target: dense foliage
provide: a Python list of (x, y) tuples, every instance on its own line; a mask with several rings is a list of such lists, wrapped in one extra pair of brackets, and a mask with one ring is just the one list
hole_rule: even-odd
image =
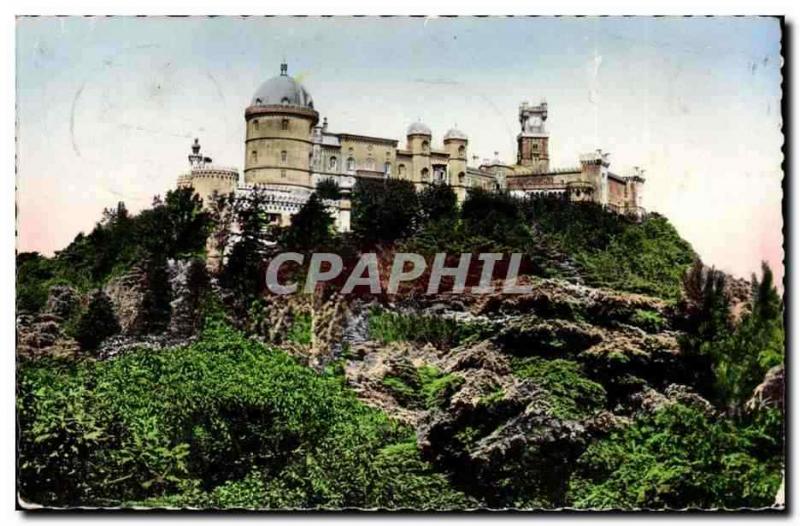
[[(64, 324), (86, 352), (75, 361), (33, 357), (19, 360), (17, 401), (20, 493), (26, 501), (49, 505), (126, 505), (273, 508), (369, 507), (459, 509), (475, 506), (679, 507), (770, 506), (783, 468), (782, 415), (772, 408), (745, 409), (748, 398), (770, 368), (784, 363), (783, 303), (767, 267), (752, 282), (751, 298), (734, 315), (729, 276), (703, 266), (665, 218), (653, 213), (639, 220), (613, 214), (596, 205), (549, 198), (519, 199), (505, 193), (473, 189), (460, 207), (450, 186), (436, 185), (417, 192), (408, 180), (358, 180), (352, 194), (352, 233), (336, 233), (326, 204), (343, 196), (334, 184), (323, 184), (287, 226), (276, 226), (264, 191), (211, 196), (206, 210), (190, 188), (172, 191), (135, 216), (122, 203), (108, 211), (88, 236), (81, 235), (51, 259), (32, 252), (17, 256), (17, 307), (28, 312), (41, 311), (52, 285), (65, 283), (85, 294), (135, 266), (144, 274), (147, 288), (141, 307), (142, 336), (164, 331), (172, 313), (167, 261), (202, 256), (208, 243), (220, 256), (214, 267), (221, 289), (207, 310), (201, 297), (183, 298), (189, 317), (219, 311), (195, 341), (161, 350), (138, 349), (107, 359), (92, 350), (120, 329), (110, 299), (97, 291), (84, 295), (84, 304)], [(532, 326), (501, 326), (420, 314), (411, 309), (372, 308), (366, 315), (366, 337), (382, 347), (431, 349), (439, 358), (485, 339), (505, 354), (487, 365), (483, 354), (467, 357), (461, 370), (397, 357), (370, 385), (409, 411), (436, 416), (467, 381), (477, 378), (462, 402), (476, 405), (455, 430), (441, 457), (431, 456), (410, 428), (358, 400), (342, 375), (349, 347), (334, 357), (312, 356), (309, 368), (279, 349), (259, 343), (222, 321), (223, 317), (278, 346), (310, 348), (320, 334), (315, 311), (296, 313), (280, 326), (279, 337), (266, 338), (281, 304), (262, 298), (264, 264), (276, 250), (355, 252), (378, 248), (387, 252), (522, 252), (525, 257), (522, 273), (581, 280), (587, 284), (653, 295), (669, 300), (665, 309), (609, 306), (621, 312), (561, 312), (545, 299), (530, 308)], [(660, 356), (665, 379), (672, 366), (685, 370), (679, 380), (712, 402), (707, 408), (670, 400), (649, 411), (631, 404), (628, 395), (643, 391), (662, 370), (636, 370), (651, 349), (608, 349), (608, 353), (581, 353), (593, 338), (591, 323), (657, 338), (667, 329), (680, 336), (680, 356)], [(524, 430), (542, 440), (528, 449), (510, 436), (507, 450), (523, 447), (509, 462), (491, 463), (476, 473), (463, 462), (489, 435), (507, 432), (513, 402), (506, 396), (516, 388), (537, 396), (532, 412), (544, 409), (542, 420)], [(572, 338), (533, 327), (553, 316)], [(507, 393), (492, 379), (498, 370), (512, 379)], [(605, 429), (601, 423), (610, 411), (623, 416)], [(513, 342), (523, 347), (554, 352), (515, 352)], [(651, 383), (663, 392), (667, 381)]]
[[(45, 258), (37, 253), (22, 253), (17, 256), (17, 308), (35, 313), (44, 305), (50, 286), (58, 284), (68, 284), (83, 290), (100, 287), (112, 276), (123, 272), (137, 262), (144, 260), (151, 262), (153, 271), (162, 269), (166, 259), (202, 254), (211, 224), (209, 214), (202, 210), (202, 202), (190, 187), (169, 191), (164, 199), (155, 197), (152, 207), (132, 216), (122, 202), (115, 208), (105, 210), (102, 218), (89, 235), (78, 234), (71, 244), (51, 258)], [(154, 287), (158, 286), (156, 277)]]
[(652, 415), (641, 416), (633, 424), (590, 446), (579, 460), (577, 472), (570, 482), (573, 502), (579, 507), (622, 509), (629, 508), (713, 508), (764, 507), (771, 506), (781, 479), (783, 437), (780, 414), (767, 412), (740, 424), (706, 415), (700, 409), (672, 403)]
[(18, 407), (20, 427), (20, 492), (26, 500), (43, 504), (73, 505), (88, 504), (108, 506), (146, 502), (152, 505), (278, 507), (357, 507), (400, 506), (449, 508), (467, 506), (469, 500), (449, 486), (447, 479), (420, 460), (409, 431), (391, 422), (378, 411), (365, 407), (335, 379), (319, 375), (280, 352), (267, 348), (222, 325), (212, 324), (197, 344), (164, 352), (138, 351), (111, 361), (78, 363), (27, 362), (20, 368)]

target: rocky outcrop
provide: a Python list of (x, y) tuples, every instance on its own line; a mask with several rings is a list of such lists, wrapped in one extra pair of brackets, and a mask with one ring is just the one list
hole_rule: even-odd
[(746, 404), (747, 408), (752, 411), (768, 407), (773, 407), (783, 411), (784, 406), (785, 388), (785, 374), (784, 365), (782, 364), (770, 369), (765, 375), (764, 379), (754, 390), (753, 394)]
[(120, 325), (122, 334), (127, 335), (140, 333), (146, 325), (145, 302), (148, 284), (147, 275), (144, 269), (139, 266), (135, 266), (123, 274), (110, 279), (102, 290), (110, 298)]
[(83, 299), (78, 292), (71, 288), (66, 286), (57, 285), (50, 288), (47, 300), (42, 313), (33, 315), (29, 314), (22, 314), (17, 317), (16, 324), (16, 351), (17, 355), (24, 358), (53, 357), (73, 357), (77, 355), (79, 347), (76, 341), (64, 333), (64, 325), (67, 319), (75, 314), (79, 308)]
[(197, 332), (202, 321), (202, 313), (201, 308), (203, 297), (209, 287), (209, 278), (204, 261), (197, 259), (188, 260), (168, 260), (168, 276), (172, 299), (170, 303), (171, 311), (167, 332), (171, 335), (181, 337), (187, 337)]
[(42, 312), (51, 314), (65, 320), (74, 314), (80, 308), (82, 300), (81, 296), (74, 288), (64, 285), (55, 285), (49, 289), (48, 297)]

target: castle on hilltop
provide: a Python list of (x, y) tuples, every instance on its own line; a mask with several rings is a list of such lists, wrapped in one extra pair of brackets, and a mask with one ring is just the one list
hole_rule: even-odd
[(506, 164), (496, 157), (471, 167), (468, 162), (468, 135), (454, 127), (444, 134), (441, 145), (434, 145), (432, 130), (420, 121), (408, 126), (404, 147), (395, 139), (329, 131), (326, 117), (322, 121), (307, 90), (288, 73), (287, 65), (282, 63), (279, 75), (269, 79), (258, 88), (245, 112), (246, 131), (243, 182), (237, 169), (212, 165), (211, 159), (201, 154), (199, 141), (195, 139), (189, 159), (190, 170), (178, 177), (178, 187), (192, 187), (204, 200), (213, 193), (247, 192), (256, 187), (265, 188), (270, 200), (268, 212), (275, 224), (288, 225), (292, 215), (298, 212), (321, 180), (331, 179), (337, 182), (343, 193), (343, 199), (329, 205), (339, 231), (350, 230), (350, 192), (358, 178), (379, 180), (393, 178), (411, 181), (418, 189), (435, 184), (449, 184), (461, 202), (469, 189), (506, 190), (516, 196), (559, 195), (574, 201), (594, 201), (620, 213), (641, 215), (641, 191), (644, 180), (642, 171), (636, 168), (631, 176), (619, 176), (609, 170), (609, 155), (600, 150), (580, 156), (580, 165), (573, 168), (551, 169), (549, 161), (549, 134), (545, 127), (548, 109), (546, 102), (536, 105), (524, 103), (519, 107), (520, 132), (517, 138), (517, 158), (515, 164)]

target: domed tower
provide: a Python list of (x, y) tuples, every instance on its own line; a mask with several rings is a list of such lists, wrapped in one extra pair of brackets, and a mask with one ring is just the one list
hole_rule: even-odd
[(288, 74), (287, 65), (283, 62), (279, 75), (268, 80), (260, 86), (253, 97), (251, 105), (245, 109), (246, 131), (244, 180), (246, 185), (290, 186), (308, 189), (313, 189), (310, 165), (313, 145), (312, 132), (319, 119), (319, 115), (314, 109), (312, 98), (303, 86)]
[(417, 121), (409, 126), (407, 130), (407, 149), (412, 153), (412, 171), (410, 179), (419, 187), (421, 183), (431, 183), (432, 177), (430, 158), (431, 138), (432, 136), (431, 129), (421, 121)]
[(445, 133), (444, 140), (443, 139), (445, 150), (449, 155), (448, 167), (449, 175), (449, 184), (455, 188), (457, 196), (461, 197), (460, 189), (466, 186), (467, 158), (467, 151), (468, 139), (466, 134), (457, 128), (452, 128)]

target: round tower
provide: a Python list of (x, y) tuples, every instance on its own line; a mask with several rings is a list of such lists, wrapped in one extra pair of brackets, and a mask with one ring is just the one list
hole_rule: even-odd
[(429, 127), (420, 121), (417, 121), (409, 126), (407, 130), (407, 149), (412, 153), (412, 164), (410, 180), (415, 183), (418, 187), (422, 184), (430, 183), (432, 180), (432, 175), (430, 161), (430, 153), (432, 132)]
[(452, 128), (446, 132), (443, 140), (445, 149), (449, 156), (448, 166), (449, 178), (449, 184), (457, 189), (456, 192), (460, 197), (459, 189), (466, 186), (467, 158), (467, 154), (468, 138), (466, 134), (457, 128)]
[(189, 171), (178, 176), (177, 188), (193, 188), (195, 193), (203, 200), (204, 206), (208, 206), (210, 197), (213, 193), (224, 194), (235, 192), (238, 184), (238, 172), (237, 168), (212, 165), (212, 158), (202, 155), (199, 139), (195, 138), (191, 148), (192, 153), (188, 157), (190, 167)]
[(311, 162), (313, 147), (312, 132), (320, 117), (314, 109), (312, 98), (303, 86), (288, 74), (287, 64), (283, 63), (279, 75), (268, 80), (259, 87), (245, 111), (246, 129), (244, 181), (246, 185), (286, 186), (313, 189), (311, 173)]

